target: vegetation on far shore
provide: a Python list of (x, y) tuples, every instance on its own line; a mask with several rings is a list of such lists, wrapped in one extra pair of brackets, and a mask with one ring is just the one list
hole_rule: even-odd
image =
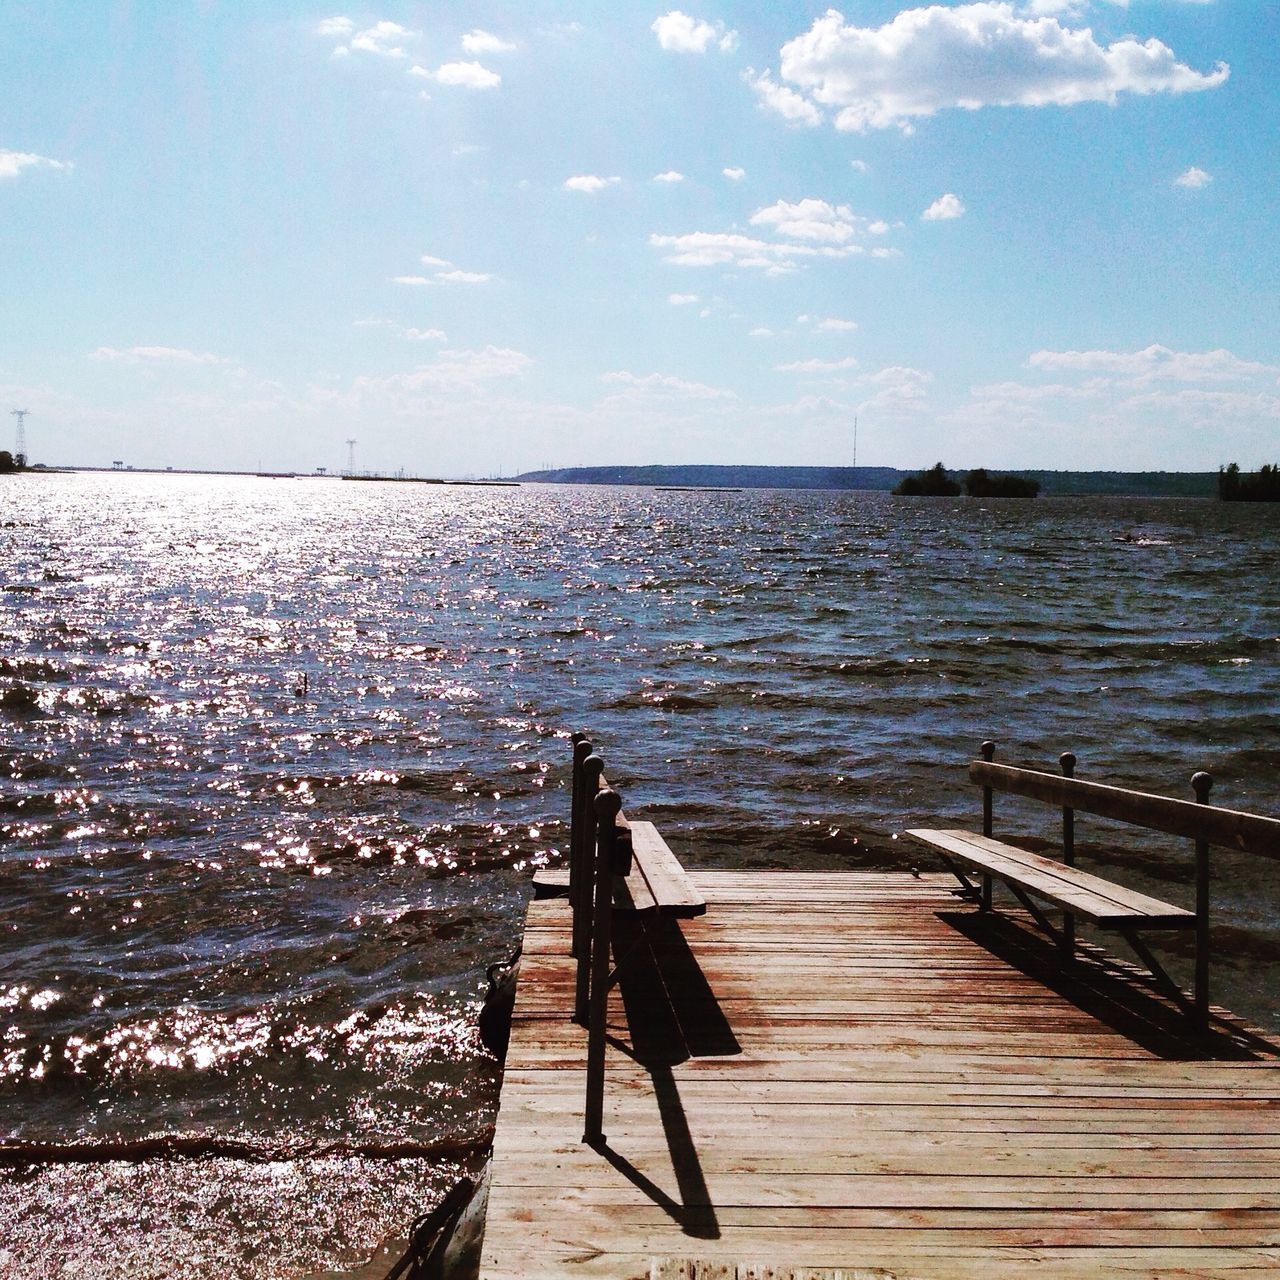
[(0, 450), (0, 474), (13, 473), (26, 470), (26, 460), (22, 455), (14, 456), (9, 450)]
[(1239, 465), (1234, 462), (1218, 471), (1218, 496), (1223, 501), (1280, 501), (1280, 465), (1263, 465), (1257, 472), (1241, 473)]
[(990, 475), (985, 468), (972, 469), (964, 477), (963, 484), (950, 476), (942, 463), (938, 462), (934, 467), (904, 478), (892, 491), (897, 496), (959, 496), (962, 491), (968, 496), (981, 498), (1002, 497), (1030, 498), (1038, 495), (1041, 486), (1037, 480), (1017, 475)]

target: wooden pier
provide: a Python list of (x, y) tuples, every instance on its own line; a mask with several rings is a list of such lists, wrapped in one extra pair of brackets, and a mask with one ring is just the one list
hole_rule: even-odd
[(586, 1033), (571, 1017), (576, 996), (568, 904), (558, 899), (531, 903), (497, 1127), (481, 1275), (488, 1280), (545, 1277), (840, 1277), (846, 1280), (986, 1280), (990, 1277), (1217, 1276), (1280, 1275), (1280, 1045), (1214, 1010), (1207, 1037), (1135, 970), (1086, 951), (1073, 961), (1006, 913), (981, 913), (956, 899), (952, 877), (898, 873), (699, 872), (690, 876), (709, 904), (705, 917), (650, 926), (620, 916), (613, 931), (620, 980), (609, 996), (602, 1144), (582, 1143)]

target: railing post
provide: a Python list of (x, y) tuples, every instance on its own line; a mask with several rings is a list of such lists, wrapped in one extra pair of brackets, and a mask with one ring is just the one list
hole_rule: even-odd
[[(993, 835), (993, 819), (992, 788), (987, 784), (983, 789), (983, 835), (989, 838)], [(984, 871), (982, 879), (980, 910), (989, 911), (992, 905), (992, 876)], [(981, 743), (981, 754), (984, 761), (989, 763), (993, 761), (996, 745), (994, 741), (988, 740)]]
[(578, 956), (580, 907), (582, 882), (581, 849), (586, 827), (582, 815), (582, 793), (583, 789), (582, 764), (591, 753), (592, 746), (583, 733), (575, 732), (572, 736), (572, 759), (569, 858), (569, 897), (573, 920), (570, 955)]
[[(1202, 1029), (1207, 1028), (1209, 1020), (1209, 982), (1210, 948), (1209, 924), (1210, 890), (1209, 841), (1200, 835), (1195, 841), (1196, 859), (1196, 927), (1194, 1005), (1196, 1023)], [(1191, 780), (1197, 804), (1207, 804), (1213, 781), (1209, 773), (1201, 771), (1194, 774)]]
[(582, 761), (578, 807), (579, 844), (573, 853), (575, 861), (571, 874), (571, 899), (573, 906), (573, 954), (576, 958), (575, 993), (573, 1019), (583, 1026), (587, 1022), (593, 943), (593, 886), (596, 880), (597, 828), (595, 802), (603, 769), (603, 760), (590, 751)]
[[(1075, 866), (1074, 834), (1074, 809), (1065, 805), (1062, 810), (1062, 828), (1063, 860), (1066, 866)], [(1063, 951), (1070, 956), (1075, 952), (1076, 922), (1074, 913), (1064, 909), (1062, 938), (1061, 942)], [(1077, 759), (1073, 752), (1068, 751), (1060, 754), (1060, 765), (1063, 775), (1068, 778), (1073, 777)]]
[(604, 1072), (613, 881), (613, 869), (618, 843), (617, 817), (621, 809), (621, 797), (611, 789), (598, 793), (593, 806), (597, 825), (593, 924), (591, 942), (591, 953), (586, 1085), (583, 1143), (602, 1144), (605, 1136), (602, 1129)]

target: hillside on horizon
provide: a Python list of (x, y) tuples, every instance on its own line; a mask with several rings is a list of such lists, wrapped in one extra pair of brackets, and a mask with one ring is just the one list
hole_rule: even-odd
[[(696, 464), (674, 465), (555, 467), (522, 473), (514, 478), (520, 482), (723, 488), (827, 489), (889, 492), (914, 471), (882, 467), (835, 467)], [(1216, 495), (1217, 474), (1213, 472), (1166, 472), (992, 470), (992, 474), (1012, 475), (1039, 481), (1042, 496), (1097, 495), (1212, 498)], [(953, 469), (952, 473), (961, 480), (967, 469)]]

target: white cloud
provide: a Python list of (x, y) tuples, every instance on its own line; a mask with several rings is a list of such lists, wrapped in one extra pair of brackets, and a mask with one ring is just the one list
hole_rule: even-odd
[(672, 184), (683, 182), (686, 177), (681, 173), (674, 170), (669, 170), (655, 175), (653, 181), (661, 183)]
[(851, 168), (860, 173), (865, 173), (869, 172), (870, 168), (869, 164), (865, 161), (860, 159), (853, 159), (849, 162)]
[(400, 337), (416, 341), (447, 341), (447, 334), (442, 330), (435, 328), (423, 329), (403, 326), (392, 320), (378, 317), (362, 317), (353, 322), (356, 327), (367, 328), (384, 328)]
[(861, 245), (825, 246), (772, 242), (736, 233), (694, 232), (677, 235), (652, 234), (649, 239), (653, 247), (669, 250), (665, 261), (676, 265), (691, 266), (727, 266), (765, 270), (772, 274), (778, 274), (796, 269), (796, 258), (841, 258), (866, 252)]
[(1191, 166), (1181, 173), (1174, 181), (1175, 185), (1190, 189), (1200, 189), (1213, 181), (1212, 176), (1204, 170), (1195, 166)]
[(1203, 73), (1177, 61), (1172, 50), (1158, 40), (1125, 36), (1108, 45), (1098, 44), (1090, 28), (1071, 29), (1051, 15), (1020, 14), (1011, 3), (987, 0), (979, 3), (906, 9), (880, 28), (852, 26), (834, 9), (817, 19), (809, 31), (784, 44), (780, 56), (780, 77), (797, 89), (774, 85), (765, 72), (756, 86), (764, 103), (788, 119), (816, 123), (822, 108), (832, 109), (837, 129), (859, 131), (896, 125), (909, 129), (912, 121), (949, 108), (974, 110), (987, 106), (1064, 106), (1087, 102), (1114, 103), (1121, 94), (1183, 93), (1213, 88), (1225, 81), (1230, 71), (1223, 62)]
[(858, 367), (859, 363), (856, 357), (849, 356), (836, 360), (824, 360), (816, 358), (776, 365), (774, 371), (807, 374), (823, 374), (844, 371)]
[(737, 32), (726, 30), (723, 23), (719, 21), (713, 24), (692, 17), (676, 9), (654, 20), (651, 26), (662, 48), (669, 51), (703, 54), (713, 42), (723, 52), (731, 51), (737, 44)]
[(819, 331), (826, 332), (846, 332), (856, 330), (858, 326), (854, 321), (832, 317), (828, 317), (818, 321), (814, 327)]
[(198, 352), (186, 349), (163, 346), (136, 346), (125, 350), (103, 346), (90, 353), (90, 358), (130, 364), (181, 365), (227, 365), (231, 363), (228, 359), (209, 352)]
[(355, 24), (349, 17), (341, 16), (336, 16), (320, 21), (314, 30), (317, 36), (343, 39), (353, 33)]
[(407, 56), (404, 44), (419, 39), (421, 33), (406, 28), (397, 23), (384, 20), (350, 36), (348, 48), (394, 59), (401, 59)]
[(694, 294), (674, 293), (668, 294), (668, 302), (672, 305), (680, 306), (694, 304), (700, 301), (699, 295)]
[(37, 154), (0, 149), (0, 179), (17, 177), (24, 169), (40, 167), (61, 170), (68, 170), (72, 167), (69, 163), (54, 160)]
[(427, 391), (447, 391), (470, 390), (492, 381), (520, 377), (534, 365), (532, 358), (519, 351), (488, 345), (481, 351), (446, 349), (441, 351), (433, 362), (410, 371), (382, 377), (361, 377), (354, 380), (353, 389), (361, 395), (383, 394), (399, 397)]
[(722, 169), (722, 175), (732, 181), (740, 181), (744, 178), (746, 173), (745, 169), (738, 167), (726, 167)]
[(481, 273), (457, 269), (446, 270), (435, 273), (435, 279), (452, 283), (475, 284), (486, 283), (492, 281), (494, 277), (488, 273)]
[(419, 275), (403, 275), (390, 278), (390, 282), (401, 285), (416, 286), (425, 286), (433, 283), (432, 278)]
[(613, 371), (602, 375), (602, 381), (620, 384), (634, 391), (664, 397), (676, 396), (707, 400), (737, 399), (737, 394), (733, 391), (662, 374), (637, 375), (627, 371)]
[(453, 265), (450, 261), (430, 255), (423, 254), (420, 259), (423, 265), (444, 268), (448, 268)]
[(1028, 358), (1028, 365), (1035, 369), (1095, 374), (1140, 386), (1158, 381), (1189, 382), (1209, 381), (1213, 382), (1238, 381), (1261, 378), (1269, 382), (1280, 381), (1280, 366), (1244, 360), (1223, 348), (1201, 352), (1179, 352), (1157, 343), (1143, 349), (1129, 352), (1103, 350), (1037, 351)]
[(928, 397), (928, 388), (934, 379), (932, 373), (907, 366), (888, 366), (872, 374), (865, 375), (858, 380), (860, 385), (873, 389), (870, 397), (860, 402), (858, 409), (888, 416), (917, 414), (925, 407)]
[(806, 198), (794, 203), (781, 200), (771, 206), (761, 209), (751, 216), (750, 223), (754, 226), (772, 226), (780, 234), (791, 238), (841, 244), (851, 240), (855, 233), (855, 219), (851, 209), (848, 205), (834, 206), (820, 199)]
[(774, 331), (764, 326), (758, 326), (753, 328), (749, 331), (748, 336), (755, 337), (774, 337)]
[(489, 53), (501, 53), (513, 51), (516, 47), (514, 44), (486, 31), (478, 29), (474, 29), (463, 35), (461, 42), (465, 52), (474, 55), (481, 55)]
[(611, 185), (619, 184), (621, 180), (619, 176), (603, 177), (595, 175), (577, 175), (569, 178), (563, 184), (565, 189), (590, 194), (594, 194)]
[(749, 68), (744, 77), (755, 93), (761, 105), (781, 116), (789, 122), (815, 127), (822, 123), (823, 115), (811, 101), (787, 86), (781, 85), (774, 81), (767, 70), (757, 75)]
[(478, 90), (497, 88), (501, 83), (501, 76), (477, 62), (453, 62), (442, 64), (434, 72), (424, 67), (417, 65), (411, 68), (411, 74), (431, 80), (441, 85)]
[(964, 204), (955, 194), (948, 192), (937, 199), (925, 210), (921, 216), (923, 220), (949, 220), (961, 217), (966, 211)]

